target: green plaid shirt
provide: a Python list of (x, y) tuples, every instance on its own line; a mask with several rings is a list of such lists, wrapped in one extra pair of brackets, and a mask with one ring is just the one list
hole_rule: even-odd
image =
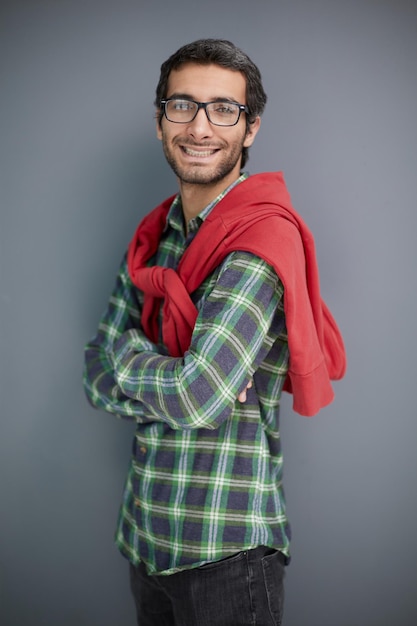
[[(143, 294), (130, 282), (125, 257), (118, 273), (116, 285), (95, 337), (86, 346), (84, 385), (89, 400), (94, 407), (137, 422), (133, 450), (116, 532), (116, 545), (133, 564), (144, 561), (149, 573), (169, 574), (226, 557), (242, 550), (264, 545), (279, 549), (288, 556), (290, 531), (286, 513), (282, 481), (282, 458), (279, 428), (279, 400), (288, 365), (288, 349), (283, 306), (283, 285), (272, 268), (262, 260), (249, 253), (235, 252), (228, 256), (192, 295), (198, 315), (189, 350), (182, 358), (169, 357), (164, 346), (151, 343), (141, 331), (140, 322)], [(157, 254), (151, 263), (175, 269), (182, 255), (204, 219), (229, 188), (188, 224), (188, 237), (184, 235), (182, 207), (179, 195), (173, 202)], [(244, 404), (236, 399), (251, 378), (254, 384)], [(247, 177), (243, 174), (235, 184)]]

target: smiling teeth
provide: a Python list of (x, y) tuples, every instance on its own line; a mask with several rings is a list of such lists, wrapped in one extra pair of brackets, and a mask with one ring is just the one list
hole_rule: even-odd
[(214, 150), (200, 151), (196, 151), (191, 149), (187, 147), (184, 147), (184, 150), (188, 155), (196, 157), (206, 157), (211, 156), (216, 151)]

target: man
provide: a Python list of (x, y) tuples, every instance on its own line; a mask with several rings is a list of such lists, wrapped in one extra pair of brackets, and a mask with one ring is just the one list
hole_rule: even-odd
[(156, 93), (156, 129), (167, 160), (177, 177), (180, 192), (157, 207), (140, 224), (119, 271), (116, 286), (95, 338), (86, 346), (85, 390), (93, 406), (136, 421), (137, 426), (116, 536), (117, 546), (130, 563), (131, 584), (140, 625), (195, 625), (281, 624), (284, 568), (289, 561), (290, 532), (282, 484), (282, 458), (279, 431), (279, 405), (282, 388), (294, 393), (294, 410), (310, 416), (333, 398), (329, 378), (341, 378), (345, 365), (343, 343), (332, 317), (320, 298), (314, 249), (309, 231), (292, 207), (281, 175), (240, 173), (257, 133), (266, 98), (257, 66), (231, 42), (220, 40), (198, 40), (178, 50), (162, 66)]

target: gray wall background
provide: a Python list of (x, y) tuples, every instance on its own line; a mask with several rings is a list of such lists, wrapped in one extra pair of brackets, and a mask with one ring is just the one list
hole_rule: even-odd
[(81, 386), (83, 345), (94, 332), (110, 292), (120, 258), (140, 217), (177, 188), (155, 137), (152, 104), (160, 63), (182, 44), (202, 36), (226, 37), (243, 47), (261, 68), (270, 100), (249, 163), (250, 171), (283, 170), (295, 205), (315, 233), (324, 295), (344, 333), (350, 365), (345, 381), (336, 384), (336, 401), (311, 421), (292, 413), (289, 396), (284, 397), (282, 413), (287, 497), (293, 528), (293, 561), (287, 576), (286, 626), (411, 626), (417, 623), (417, 457), (416, 362), (417, 34), (417, 5), (411, 0), (312, 0), (197, 3), (185, 0), (175, 2), (3, 0), (0, 11), (1, 34), (1, 248), (0, 623), (5, 626), (121, 626), (135, 623), (126, 565), (113, 546), (113, 533), (131, 446), (132, 426), (88, 407)]

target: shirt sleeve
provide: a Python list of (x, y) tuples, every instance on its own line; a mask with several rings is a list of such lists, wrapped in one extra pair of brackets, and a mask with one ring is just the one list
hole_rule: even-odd
[(108, 306), (101, 319), (97, 334), (85, 347), (85, 354), (83, 380), (84, 387), (87, 398), (92, 406), (98, 409), (102, 409), (123, 418), (143, 423), (153, 421), (149, 410), (144, 411), (144, 404), (139, 400), (124, 394), (115, 378), (113, 362), (113, 350), (114, 344), (123, 333), (129, 332), (131, 347), (138, 353), (145, 349), (147, 354), (158, 352), (158, 347), (146, 338), (144, 334), (140, 329), (140, 317), (142, 305), (139, 291), (135, 289), (131, 282), (128, 274), (126, 258), (124, 256), (117, 278), (115, 287), (110, 298)]
[(285, 327), (284, 313), (282, 304), (283, 286), (273, 269), (261, 259), (249, 253), (235, 252), (227, 257), (220, 269), (214, 286), (199, 304), (199, 312), (189, 350), (180, 358), (166, 356), (150, 351), (135, 349), (135, 331), (127, 330), (115, 344), (114, 361), (114, 372), (119, 388), (124, 395), (142, 403), (149, 408), (173, 429), (216, 428), (232, 414), (238, 395), (245, 387)]

